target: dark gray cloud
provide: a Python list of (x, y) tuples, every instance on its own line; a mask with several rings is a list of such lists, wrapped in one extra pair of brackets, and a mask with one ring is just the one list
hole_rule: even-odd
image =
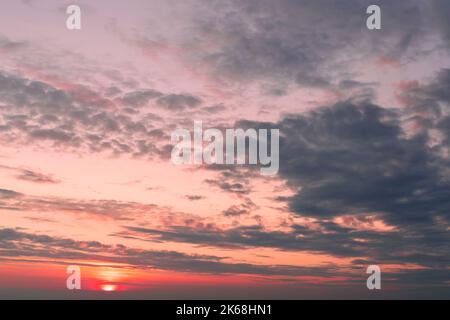
[(236, 195), (240, 197), (247, 195), (251, 192), (251, 187), (250, 185), (251, 179), (254, 175), (254, 172), (244, 167), (233, 166), (217, 164), (213, 164), (206, 167), (206, 169), (219, 172), (218, 178), (212, 179), (205, 179), (204, 182), (209, 185), (220, 189), (225, 192), (228, 192)]
[(205, 197), (200, 195), (186, 195), (185, 198), (192, 201), (198, 201), (204, 199), (205, 199)]
[(355, 105), (348, 103), (341, 103), (332, 107), (319, 110), (305, 116), (288, 117), (278, 124), (283, 135), (280, 154), (290, 154), (289, 159), (281, 159), (280, 174), (291, 183), (303, 188), (291, 201), (291, 208), (300, 214), (320, 217), (369, 212), (384, 212), (389, 223), (396, 224), (422, 222), (430, 222), (435, 214), (447, 215), (450, 204), (447, 200), (450, 188), (445, 176), (446, 161), (441, 159), (427, 146), (428, 138), (426, 132), (410, 138), (404, 134), (398, 115), (394, 112), (371, 104)]
[(253, 210), (258, 208), (258, 206), (248, 197), (244, 197), (240, 196), (240, 199), (241, 197), (243, 201), (242, 203), (238, 205), (236, 204), (231, 206), (227, 209), (222, 212), (222, 214), (226, 217), (236, 218), (245, 215), (251, 214)]
[[(57, 89), (51, 82), (47, 83), (30, 79), (20, 75), (0, 72), (0, 131), (6, 141), (12, 143), (40, 145), (39, 141), (51, 141), (54, 147), (72, 148), (92, 152), (110, 152), (114, 154), (128, 154), (134, 156), (153, 158), (160, 157), (166, 153), (165, 144), (166, 138), (164, 121), (151, 115), (147, 116), (139, 109), (151, 100), (163, 95), (151, 89), (132, 91), (113, 101), (103, 97), (92, 88), (74, 84), (64, 84), (65, 90)], [(179, 99), (180, 107), (183, 103), (193, 106), (197, 100), (191, 100), (186, 96), (182, 96), (187, 100)], [(141, 114), (139, 118), (132, 115)]]
[[(435, 130), (448, 137), (448, 121), (450, 73), (447, 69), (442, 69), (437, 75), (434, 81), (426, 85), (409, 88), (403, 93), (410, 95), (415, 107), (420, 108), (422, 114), (417, 114), (416, 109), (397, 110), (385, 108), (366, 102), (356, 104), (348, 101), (300, 115), (289, 115), (276, 124), (263, 124), (242, 121), (238, 124), (247, 127), (270, 127), (279, 128), (281, 133), (280, 148), (280, 176), (286, 179), (293, 188), (301, 191), (289, 199), (291, 209), (300, 215), (323, 218), (329, 218), (349, 214), (381, 214), (387, 223), (398, 226), (434, 224), (437, 217), (443, 217), (446, 221), (450, 221), (450, 189), (448, 167), (449, 161), (445, 154), (445, 149), (448, 145), (443, 141), (431, 144)], [(412, 116), (428, 125), (415, 132), (408, 132), (404, 125)], [(429, 121), (429, 111), (433, 110), (433, 121)]]
[(372, 85), (374, 85), (374, 83), (365, 83), (353, 80), (346, 79), (341, 81), (338, 86), (341, 89), (347, 90), (348, 89), (361, 88), (368, 87)]
[(446, 68), (440, 71), (437, 75), (435, 80), (430, 84), (423, 89), (424, 93), (430, 97), (435, 99), (438, 101), (444, 102), (450, 105), (450, 69)]
[[(232, 227), (234, 228), (224, 229), (212, 224), (197, 224), (172, 226), (160, 229), (156, 229), (137, 227), (127, 227), (125, 231), (115, 235), (121, 237), (131, 237), (152, 242), (158, 242), (163, 241), (189, 243), (207, 247), (215, 247), (231, 249), (270, 248), (286, 251), (296, 251), (321, 253), (341, 257), (355, 257), (355, 264), (398, 264), (409, 263), (422, 265), (432, 269), (440, 270), (448, 265), (449, 261), (447, 241), (445, 227), (436, 226), (423, 228), (408, 228), (393, 232), (383, 232), (367, 230), (357, 230), (352, 228), (344, 227), (332, 222), (320, 221), (321, 230), (317, 230), (299, 225), (292, 225), (290, 231), (267, 231), (260, 225)], [(356, 257), (369, 257), (366, 262), (357, 262)]]
[(48, 184), (56, 184), (60, 182), (60, 181), (56, 179), (51, 175), (49, 175), (30, 170), (21, 170), (22, 172), (16, 176), (17, 179), (31, 182), (35, 183)]
[(3, 36), (0, 36), (0, 49), (3, 51), (10, 52), (14, 52), (21, 49), (28, 47), (28, 43), (27, 42), (19, 41), (13, 41)]
[(42, 82), (30, 80), (22, 77), (2, 72), (0, 72), (0, 97), (2, 102), (11, 105), (11, 107), (19, 109), (21, 111), (25, 111), (28, 109), (35, 110), (39, 110), (43, 113), (56, 114), (60, 114), (65, 111), (69, 111), (73, 105), (71, 98), (66, 92), (54, 88)]
[(228, 192), (245, 195), (249, 193), (244, 184), (237, 182), (236, 183), (224, 181), (210, 179), (206, 179), (205, 182), (211, 186), (215, 186), (221, 189), (226, 192)]
[(223, 215), (227, 217), (240, 217), (238, 216), (249, 214), (249, 212), (247, 209), (234, 205), (223, 211)]
[(424, 117), (424, 112), (429, 116), (422, 120), (430, 120), (442, 117), (447, 109), (442, 109), (441, 103), (448, 105), (450, 102), (450, 96), (449, 92), (450, 86), (450, 69), (444, 68), (437, 72), (434, 78), (430, 83), (422, 84), (418, 81), (407, 81), (399, 85), (399, 89), (397, 94), (400, 101), (405, 105), (417, 112), (419, 112), (421, 117)]
[(121, 99), (123, 104), (127, 106), (140, 107), (144, 106), (152, 99), (158, 98), (159, 97), (163, 94), (155, 90), (149, 89), (145, 89), (147, 90), (140, 90), (128, 93)]
[[(431, 83), (406, 89), (404, 93), (414, 97), (414, 105), (424, 111), (433, 110), (432, 122), (428, 111), (417, 115), (416, 108), (398, 109), (386, 108), (367, 102), (354, 103), (350, 101), (342, 102), (300, 115), (287, 115), (277, 123), (264, 123), (241, 121), (236, 126), (246, 128), (280, 128), (280, 177), (287, 181), (292, 190), (299, 190), (293, 196), (277, 198), (281, 202), (287, 202), (292, 212), (302, 217), (314, 217), (319, 228), (314, 228), (293, 224), (290, 231), (268, 231), (258, 225), (224, 229), (214, 225), (176, 225), (159, 229), (128, 227), (123, 234), (147, 241), (160, 241), (183, 242), (204, 246), (239, 249), (263, 247), (275, 248), (279, 250), (319, 252), (344, 257), (367, 257), (367, 263), (416, 264), (427, 267), (427, 272), (405, 271), (397, 276), (407, 281), (416, 275), (426, 282), (426, 277), (430, 277), (430, 283), (448, 282), (450, 210), (450, 184), (448, 150), (448, 139), (450, 130), (448, 89), (449, 83), (449, 71), (445, 69), (438, 73)], [(205, 182), (224, 191), (243, 196), (249, 193), (245, 179), (240, 179), (242, 172), (213, 166), (210, 170), (219, 170), (220, 178)], [(422, 119), (428, 125), (411, 133), (404, 125), (413, 116)], [(373, 217), (393, 228), (389, 231), (382, 231), (373, 224)], [(437, 142), (431, 143), (435, 130), (445, 137)], [(347, 82), (342, 85), (349, 87), (366, 86), (361, 83)], [(345, 217), (349, 226), (339, 225), (335, 219)], [(369, 225), (373, 228), (358, 228), (358, 223)], [(241, 213), (237, 207), (229, 212)]]
[[(449, 160), (448, 156), (450, 124), (449, 117), (449, 71), (443, 68), (430, 84), (409, 86), (403, 93), (409, 97), (413, 107), (402, 110), (378, 106), (369, 102), (353, 103), (349, 101), (326, 107), (301, 115), (286, 115), (279, 123), (272, 124), (240, 121), (243, 127), (279, 128), (281, 133), (280, 146), (280, 177), (286, 179), (292, 190), (299, 190), (294, 196), (278, 198), (283, 202), (288, 202), (291, 210), (300, 216), (315, 218), (324, 230), (318, 234), (310, 230), (296, 229), (292, 232), (277, 234), (251, 230), (229, 230), (228, 237), (223, 243), (256, 246), (262, 244), (286, 250), (295, 249), (328, 252), (334, 255), (355, 256), (366, 256), (376, 261), (403, 263), (416, 263), (440, 270), (448, 264), (449, 248), (450, 205)], [(396, 228), (393, 232), (363, 231), (336, 225), (333, 219), (349, 215), (359, 220), (371, 215)], [(412, 132), (404, 125), (412, 119), (425, 124)], [(186, 242), (196, 230), (184, 231)], [(215, 239), (207, 244), (221, 243), (221, 239)], [(443, 139), (436, 139), (436, 133), (443, 135)]]
[(11, 257), (19, 258), (36, 257), (45, 258), (51, 260), (55, 259), (86, 260), (96, 260), (106, 262), (125, 263), (136, 267), (200, 273), (233, 274), (278, 275), (290, 276), (311, 275), (331, 276), (330, 271), (335, 268), (328, 266), (317, 268), (301, 267), (282, 265), (256, 265), (244, 263), (230, 263), (223, 261), (227, 258), (207, 255), (191, 255), (173, 251), (166, 251), (146, 250), (130, 248), (122, 245), (111, 246), (95, 241), (77, 241), (70, 239), (28, 233), (23, 230), (13, 229), (0, 229), (0, 256), (4, 259)]
[(69, 133), (61, 130), (53, 129), (37, 129), (39, 130), (34, 130), (30, 132), (30, 137), (37, 139), (46, 140), (52, 140), (58, 142), (65, 142), (67, 143), (71, 141), (75, 138), (72, 133)]
[(16, 192), (11, 190), (5, 189), (0, 189), (0, 199), (16, 198), (21, 196), (21, 193)]
[(367, 0), (334, 1), (326, 0), (282, 0), (278, 1), (262, 0), (239, 1), (235, 0), (225, 1), (201, 1), (202, 5), (195, 25), (193, 41), (197, 42), (201, 39), (227, 39), (199, 52), (195, 52), (195, 60), (200, 56), (209, 64), (215, 67), (215, 76), (234, 82), (258, 79), (273, 81), (279, 85), (295, 82), (303, 87), (316, 87), (327, 88), (345, 78), (350, 66), (344, 57), (351, 56), (353, 62), (364, 59), (373, 61), (382, 57), (393, 60), (404, 61), (416, 57), (425, 49), (430, 50), (423, 45), (434, 36), (448, 42), (448, 15), (450, 11), (447, 1), (438, 0), (425, 3), (419, 0), (409, 1), (395, 1), (381, 0), (376, 2), (382, 9), (382, 29), (374, 33), (366, 29), (366, 8), (374, 2)]
[(432, 0), (430, 2), (433, 9), (433, 13), (435, 14), (435, 19), (431, 20), (436, 23), (440, 31), (443, 33), (447, 40), (449, 45), (450, 45), (450, 22), (448, 18), (448, 17), (450, 13), (450, 4), (448, 1), (444, 0)]
[(159, 98), (157, 101), (157, 104), (162, 107), (166, 108), (171, 111), (182, 111), (186, 109), (190, 109), (198, 107), (202, 103), (201, 99), (192, 95), (180, 94), (170, 94)]
[(219, 104), (217, 105), (210, 106), (204, 107), (202, 108), (202, 112), (204, 112), (207, 114), (217, 114), (222, 112), (226, 110), (226, 109), (225, 105), (221, 104)]
[(317, 75), (303, 74), (299, 73), (301, 74), (297, 74), (296, 81), (300, 86), (308, 88), (308, 87), (315, 88), (326, 88), (331, 87), (331, 83), (327, 80)]
[[(169, 209), (152, 204), (147, 204), (132, 202), (127, 202), (111, 200), (81, 200), (68, 198), (54, 197), (36, 197), (20, 193), (12, 190), (4, 189), (0, 189), (0, 198), (4, 209), (11, 208), (17, 210), (34, 212), (67, 213), (96, 216), (100, 217), (127, 221), (133, 218), (144, 217), (156, 213), (162, 216), (171, 213)], [(43, 177), (33, 175), (33, 177), (27, 176), (33, 182), (44, 183), (57, 183), (54, 179), (48, 182), (49, 177), (44, 175)]]

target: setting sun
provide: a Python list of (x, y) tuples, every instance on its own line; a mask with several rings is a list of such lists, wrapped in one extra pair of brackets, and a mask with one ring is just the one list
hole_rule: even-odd
[(117, 290), (117, 286), (115, 285), (109, 284), (105, 284), (101, 286), (101, 290), (107, 292), (112, 292)]

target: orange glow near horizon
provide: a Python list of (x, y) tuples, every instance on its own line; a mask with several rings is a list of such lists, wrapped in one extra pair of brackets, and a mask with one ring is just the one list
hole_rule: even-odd
[(117, 291), (118, 287), (115, 285), (109, 284), (105, 284), (101, 286), (101, 290), (107, 292), (112, 292)]

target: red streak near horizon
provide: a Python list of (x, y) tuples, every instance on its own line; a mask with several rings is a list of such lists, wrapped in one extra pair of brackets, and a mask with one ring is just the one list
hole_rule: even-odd
[(117, 285), (109, 284), (104, 284), (102, 285), (101, 286), (101, 290), (107, 292), (113, 292), (118, 290), (118, 286)]

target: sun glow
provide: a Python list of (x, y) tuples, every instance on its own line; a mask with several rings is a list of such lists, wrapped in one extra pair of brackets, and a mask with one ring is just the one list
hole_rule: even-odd
[(112, 292), (117, 290), (117, 286), (116, 285), (108, 284), (103, 284), (105, 285), (101, 285), (101, 290), (107, 292)]

